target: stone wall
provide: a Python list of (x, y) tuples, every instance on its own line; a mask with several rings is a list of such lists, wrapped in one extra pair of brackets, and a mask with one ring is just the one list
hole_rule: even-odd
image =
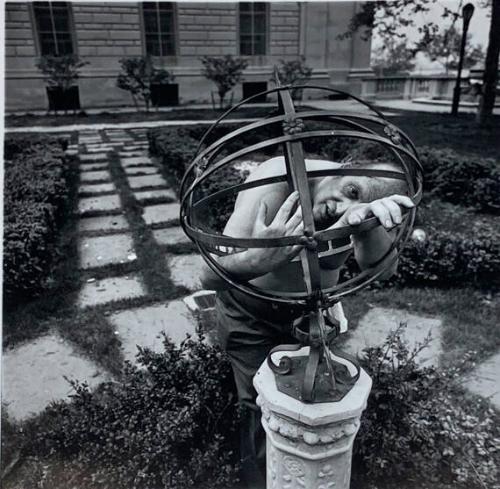
[[(314, 82), (322, 84), (347, 84), (353, 69), (368, 69), (370, 43), (363, 43), (357, 39), (336, 42), (333, 35), (344, 29), (355, 8), (354, 2), (270, 2), (269, 7), (268, 55), (248, 57), (249, 65), (244, 78), (246, 82), (269, 80), (274, 66), (280, 59), (291, 60), (305, 54), (307, 63), (314, 68)], [(78, 83), (82, 108), (132, 105), (130, 95), (116, 87), (116, 77), (119, 71), (119, 58), (142, 55), (144, 51), (141, 4), (121, 2), (71, 2), (75, 52), (90, 64), (82, 69)], [(214, 86), (201, 75), (199, 58), (204, 55), (220, 56), (226, 54), (239, 55), (238, 29), (238, 11), (236, 3), (195, 2), (180, 2), (176, 4), (177, 55), (158, 59), (158, 63), (175, 74), (181, 103), (208, 102)], [(42, 110), (48, 108), (43, 77), (35, 66), (38, 50), (30, 3), (6, 3), (6, 111)], [(241, 85), (235, 89), (235, 101), (241, 97)]]

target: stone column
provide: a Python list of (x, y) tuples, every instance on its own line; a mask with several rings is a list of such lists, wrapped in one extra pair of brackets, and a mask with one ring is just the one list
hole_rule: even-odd
[[(267, 489), (348, 489), (350, 484), (351, 464), (353, 442), (360, 425), (360, 416), (365, 407), (372, 383), (371, 378), (363, 371), (351, 391), (339, 402), (307, 404), (278, 391), (273, 373), (264, 361), (254, 379), (254, 385), (258, 393), (257, 403), (262, 411), (262, 423), (267, 435)], [(295, 356), (307, 354), (308, 346), (296, 352), (279, 352), (272, 356), (277, 364), (281, 355)]]

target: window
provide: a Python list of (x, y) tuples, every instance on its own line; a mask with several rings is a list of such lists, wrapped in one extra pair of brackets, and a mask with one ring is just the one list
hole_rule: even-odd
[(267, 4), (260, 2), (243, 2), (239, 4), (240, 43), (240, 55), (266, 55), (268, 14)]
[(40, 52), (41, 56), (48, 55), (60, 56), (68, 54), (73, 54), (73, 47), (70, 17), (70, 5), (66, 2), (34, 2), (33, 5), (37, 31), (39, 39)]
[(143, 2), (143, 9), (144, 29), (145, 35), (146, 53), (153, 56), (171, 56), (175, 55), (175, 33), (174, 10), (174, 4), (170, 2)]

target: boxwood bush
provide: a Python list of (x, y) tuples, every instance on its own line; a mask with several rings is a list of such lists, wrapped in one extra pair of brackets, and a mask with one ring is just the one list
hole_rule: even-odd
[(418, 353), (427, 346), (427, 342), (410, 348), (402, 339), (403, 324), (388, 336), (384, 344), (367, 349), (362, 364), (372, 378), (373, 384), (367, 407), (363, 415), (360, 430), (355, 441), (353, 475), (361, 484), (369, 480), (374, 484), (390, 480), (394, 482), (394, 487), (407, 487), (408, 482), (415, 481), (421, 488), (424, 482), (450, 484), (450, 487), (473, 488), (497, 487), (500, 467), (498, 456), (498, 446), (500, 431), (498, 415), (487, 403), (467, 398), (458, 385), (461, 371), (470, 366), (467, 354), (462, 364), (453, 368), (424, 367), (418, 364)]
[(237, 478), (237, 453), (232, 449), (238, 446), (238, 412), (231, 368), (227, 357), (219, 347), (208, 345), (201, 335), (195, 338), (188, 338), (178, 346), (164, 336), (163, 351), (159, 352), (139, 348), (138, 366), (127, 364), (120, 383), (105, 383), (99, 390), (91, 392), (86, 385), (73, 382), (74, 392), (71, 403), (59, 402), (50, 407), (26, 428), (25, 455), (45, 458), (49, 456), (69, 464), (68, 476), (77, 477), (79, 487), (92, 488), (119, 488), (154, 489), (162, 487), (171, 489), (232, 487)]
[(23, 298), (28, 298), (43, 290), (48, 271), (56, 253), (56, 244), (63, 217), (69, 205), (73, 172), (65, 159), (61, 142), (50, 138), (41, 139), (7, 138), (6, 143), (4, 209), (4, 296), (8, 305)]

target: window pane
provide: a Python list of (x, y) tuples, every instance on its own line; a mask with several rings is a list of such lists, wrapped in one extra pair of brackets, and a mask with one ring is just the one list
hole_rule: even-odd
[(37, 22), (39, 32), (40, 31), (52, 31), (52, 22), (49, 14), (44, 13), (43, 14), (39, 14), (37, 17)]
[(160, 19), (160, 30), (163, 34), (168, 33), (173, 33), (173, 19), (172, 15), (168, 13), (162, 12)]
[(156, 12), (157, 8), (157, 2), (144, 2), (143, 4), (143, 8), (146, 12), (146, 10), (151, 10), (155, 12)]
[(264, 16), (259, 15), (254, 17), (254, 32), (257, 33), (262, 34), (266, 32), (266, 17)]
[(58, 40), (58, 47), (59, 55), (69, 54), (73, 54), (73, 49), (71, 40)]
[(175, 50), (174, 43), (172, 37), (168, 36), (162, 36), (162, 55), (165, 56), (171, 56), (175, 55)]
[(248, 15), (241, 15), (240, 20), (240, 32), (243, 34), (251, 34), (252, 30), (252, 17)]
[(146, 53), (154, 56), (160, 56), (160, 49), (159, 42), (157, 36), (153, 37), (147, 36), (146, 39)]
[(241, 2), (239, 5), (240, 11), (244, 12), (248, 12), (252, 10), (251, 9), (252, 4), (248, 2)]
[(157, 17), (156, 12), (146, 12), (145, 10), (144, 15), (144, 25), (146, 34), (150, 33), (154, 33), (158, 32), (158, 28)]
[(251, 40), (243, 39), (241, 39), (240, 44), (240, 54), (245, 55), (252, 55), (253, 53), (252, 44)]
[(173, 4), (170, 2), (160, 2), (158, 3), (160, 11), (166, 11), (173, 12)]
[(54, 12), (54, 24), (56, 31), (64, 31), (69, 32), (69, 22), (68, 13), (67, 11), (65, 12)]
[(252, 4), (254, 12), (266, 12), (267, 3), (260, 2), (258, 3), (254, 3)]
[(266, 50), (266, 39), (265, 35), (258, 35), (254, 36), (254, 54), (257, 55), (264, 55)]
[(41, 41), (41, 54), (44, 55), (56, 55), (57, 53), (55, 44), (53, 38), (52, 38)]

